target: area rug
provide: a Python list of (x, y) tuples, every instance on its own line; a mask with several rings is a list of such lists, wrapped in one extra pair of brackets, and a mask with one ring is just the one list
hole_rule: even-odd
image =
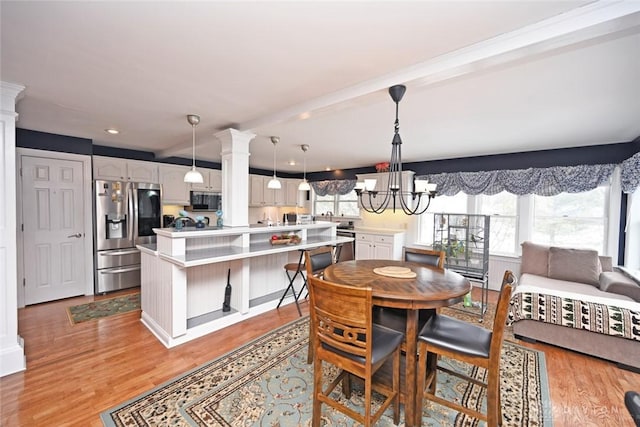
[[(197, 368), (101, 414), (101, 419), (106, 426), (310, 426), (312, 413), (313, 365), (306, 364), (308, 343), (308, 317), (303, 317), (263, 336), (219, 358)], [(504, 424), (510, 426), (551, 426), (551, 413), (544, 354), (509, 342), (504, 343), (502, 358), (502, 400)], [(450, 398), (454, 396), (469, 406), (485, 408), (484, 392), (454, 377), (442, 374), (438, 378), (438, 389)], [(468, 426), (485, 425), (476, 420), (425, 400), (422, 425), (435, 426)], [(323, 426), (352, 426), (354, 422), (323, 404)], [(471, 373), (478, 378), (484, 377), (485, 371), (451, 360), (440, 362)], [(377, 426), (393, 426), (391, 410), (383, 415)], [(362, 394), (354, 392), (348, 404), (361, 409)], [(328, 367), (323, 370), (326, 377), (334, 377), (337, 371)]]
[(84, 322), (125, 313), (140, 309), (140, 292), (129, 294), (123, 296), (99, 300), (69, 307), (67, 309), (68, 316), (72, 324)]

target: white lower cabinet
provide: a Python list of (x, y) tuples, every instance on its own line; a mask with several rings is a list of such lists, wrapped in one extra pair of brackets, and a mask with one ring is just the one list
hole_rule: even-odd
[(355, 245), (356, 259), (387, 259), (400, 260), (402, 256), (402, 251), (404, 244), (405, 236), (405, 232), (367, 233), (356, 232)]

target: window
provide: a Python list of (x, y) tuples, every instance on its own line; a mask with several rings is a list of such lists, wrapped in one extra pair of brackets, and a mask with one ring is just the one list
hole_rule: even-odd
[(420, 230), (419, 243), (430, 246), (433, 242), (434, 222), (434, 213), (468, 213), (468, 196), (463, 193), (459, 193), (454, 196), (438, 196), (431, 200), (431, 203), (427, 212), (420, 216)]
[(316, 195), (314, 201), (314, 211), (316, 216), (321, 215), (327, 212), (332, 212), (334, 216), (359, 217), (358, 199), (354, 189), (353, 191), (345, 195), (330, 195), (320, 196)]
[(605, 253), (607, 239), (608, 197), (608, 187), (599, 187), (591, 191), (578, 193), (562, 193), (551, 197), (533, 196), (534, 211), (532, 240), (536, 243), (568, 247), (594, 249), (601, 253)]
[(489, 244), (491, 254), (514, 255), (517, 253), (518, 238), (517, 232), (518, 226), (518, 196), (507, 192), (502, 192), (495, 195), (479, 195), (475, 197), (476, 205), (475, 212), (479, 214), (490, 215), (490, 237)]
[(490, 196), (486, 195), (470, 196), (460, 193), (453, 197), (439, 196), (434, 199), (428, 211), (420, 217), (418, 244), (431, 245), (433, 240), (433, 213), (462, 213), (490, 215), (490, 254), (495, 255), (517, 256), (520, 251), (519, 245), (524, 239), (546, 245), (593, 249), (602, 254), (607, 254), (611, 246), (608, 242), (610, 206), (609, 199), (610, 186), (603, 186), (588, 192), (576, 193), (563, 193), (549, 197), (533, 195), (518, 196), (505, 192)]

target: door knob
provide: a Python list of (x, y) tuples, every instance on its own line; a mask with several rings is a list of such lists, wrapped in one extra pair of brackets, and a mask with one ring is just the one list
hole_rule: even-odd
[(69, 238), (75, 237), (76, 238), (80, 238), (82, 237), (82, 233), (78, 232), (80, 233), (77, 233), (67, 236)]

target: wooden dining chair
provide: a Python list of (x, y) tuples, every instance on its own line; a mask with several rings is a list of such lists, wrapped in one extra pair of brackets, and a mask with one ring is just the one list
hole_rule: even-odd
[[(418, 352), (420, 356), (417, 373), (418, 387), (416, 398), (417, 411), (421, 410), (424, 396), (439, 404), (487, 422), (488, 427), (494, 427), (502, 424), (500, 400), (500, 363), (504, 329), (512, 288), (516, 282), (516, 278), (508, 269), (504, 274), (492, 331), (442, 314), (434, 314), (418, 335)], [(486, 415), (436, 395), (437, 371), (439, 370), (487, 388), (487, 410)], [(487, 383), (483, 382), (464, 374), (438, 365), (437, 360), (441, 355), (487, 369)]]
[[(399, 421), (400, 365), (400, 345), (403, 339), (403, 334), (372, 323), (372, 291), (370, 287), (362, 288), (333, 283), (309, 275), (308, 280), (311, 305), (311, 332), (310, 339), (315, 342), (314, 366), (313, 416), (312, 421), (313, 427), (320, 427), (321, 413), (323, 403), (343, 413), (365, 426), (372, 426), (389, 406), (393, 405), (393, 419), (396, 426)], [(356, 376), (364, 380), (364, 408), (359, 411), (344, 405), (330, 396), (333, 391), (341, 382), (344, 395), (349, 401), (351, 393), (350, 375)], [(393, 367), (391, 385), (374, 382), (373, 375), (391, 358)], [(323, 378), (323, 362), (332, 364), (340, 369), (338, 376), (325, 388)], [(372, 409), (372, 394), (373, 390), (384, 396), (384, 401), (374, 413)]]
[(432, 266), (442, 269), (444, 268), (445, 256), (445, 252), (435, 250), (418, 248), (404, 247), (403, 250), (403, 260), (411, 262), (415, 262)]
[[(307, 277), (323, 278), (323, 274), (325, 269), (334, 263), (335, 259), (332, 248), (330, 247), (323, 247), (305, 252), (305, 265)], [(312, 363), (314, 354), (314, 345), (312, 340), (309, 340), (307, 363)]]
[(625, 391), (625, 405), (631, 417), (635, 423), (636, 427), (640, 427), (640, 393), (633, 391)]

